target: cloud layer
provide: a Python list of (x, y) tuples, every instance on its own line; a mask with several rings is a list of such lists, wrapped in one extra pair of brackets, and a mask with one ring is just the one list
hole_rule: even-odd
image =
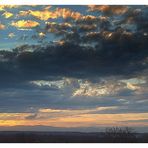
[[(17, 116), (15, 113), (20, 113), (24, 114), (21, 125), (26, 120), (35, 120), (41, 115), (49, 120), (46, 115), (52, 112), (51, 116), (56, 117), (66, 116), (67, 122), (60, 118), (61, 123), (69, 123), (69, 116), (74, 115), (77, 120), (82, 121), (85, 116), (86, 122), (92, 118), (91, 125), (89, 121), (87, 126), (96, 124), (95, 118), (101, 116), (100, 114), (125, 114), (131, 114), (140, 113), (140, 120), (146, 120), (141, 117), (141, 113), (145, 115), (148, 111), (147, 107), (148, 85), (148, 52), (147, 48), (148, 32), (148, 11), (147, 6), (90, 6), (4, 6), (0, 6), (0, 17), (2, 21), (0, 23), (1, 40), (0, 51), (0, 113), (13, 113)], [(83, 123), (76, 123), (77, 126)], [(103, 111), (98, 109), (103, 107)], [(112, 124), (104, 122), (108, 125)], [(87, 118), (85, 114), (88, 114)], [(0, 117), (3, 121), (3, 117)]]

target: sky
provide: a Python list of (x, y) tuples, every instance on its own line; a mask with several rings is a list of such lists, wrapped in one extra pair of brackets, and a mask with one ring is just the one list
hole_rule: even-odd
[(140, 5), (124, 5), (117, 6), (111, 5), (50, 5), (19, 5), (0, 5), (0, 130), (63, 130), (92, 131), (115, 126), (127, 126), (132, 127), (139, 131), (148, 131), (148, 43), (148, 6)]

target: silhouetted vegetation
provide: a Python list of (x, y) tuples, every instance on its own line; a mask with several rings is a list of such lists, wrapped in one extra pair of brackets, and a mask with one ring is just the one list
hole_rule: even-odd
[(148, 141), (148, 133), (136, 133), (132, 128), (126, 127), (114, 127), (110, 128), (105, 128), (107, 129), (103, 132), (90, 133), (74, 132), (33, 132), (29, 131), (21, 132), (0, 132), (0, 142), (3, 143), (147, 143)]
[(106, 130), (104, 134), (104, 138), (105, 138), (107, 142), (119, 142), (117, 143), (124, 142), (128, 142), (126, 143), (131, 142), (137, 142), (136, 132), (135, 132), (133, 128), (125, 127), (113, 127), (109, 128), (106, 128)]

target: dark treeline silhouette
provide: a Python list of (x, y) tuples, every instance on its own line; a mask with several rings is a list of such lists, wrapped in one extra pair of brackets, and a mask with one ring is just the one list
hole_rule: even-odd
[(119, 127), (113, 127), (111, 128), (106, 128), (104, 135), (104, 139), (105, 138), (107, 142), (136, 142), (138, 141), (138, 137), (136, 135), (136, 131), (135, 133), (134, 129), (127, 127), (121, 127), (123, 128)]
[(106, 128), (104, 132), (87, 133), (77, 132), (37, 132), (27, 131), (23, 132), (23, 131), (16, 132), (10, 131), (12, 132), (0, 132), (0, 142), (3, 143), (147, 143), (148, 141), (148, 133), (136, 133), (134, 129), (127, 127), (112, 127), (110, 128)]

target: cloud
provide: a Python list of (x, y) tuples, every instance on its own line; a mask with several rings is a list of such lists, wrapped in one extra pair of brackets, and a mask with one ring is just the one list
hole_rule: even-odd
[(21, 10), (23, 11), (19, 11), (18, 16), (23, 17), (25, 17), (30, 14), (30, 11), (25, 11)]
[(4, 30), (5, 29), (5, 25), (4, 25), (0, 23), (0, 30)]
[(80, 84), (80, 88), (77, 89), (73, 94), (73, 96), (86, 96), (90, 97), (97, 96), (109, 96), (116, 95), (121, 89), (125, 89), (125, 87), (122, 83), (116, 82), (117, 83), (109, 82), (105, 82), (93, 84), (93, 83), (86, 81), (85, 82)]
[(8, 37), (11, 38), (15, 37), (15, 34), (12, 32), (8, 34)]
[(75, 20), (76, 20), (82, 17), (82, 14), (78, 12), (71, 11), (70, 9), (62, 8), (57, 8), (56, 11), (57, 14), (65, 19), (67, 18), (71, 18)]
[(40, 20), (45, 21), (49, 20), (50, 19), (56, 19), (62, 17), (64, 19), (71, 18), (75, 20), (79, 19), (79, 17), (80, 19), (82, 15), (78, 12), (73, 11), (67, 8), (57, 8), (54, 10), (49, 10), (49, 7), (48, 9), (44, 8), (43, 10), (34, 10), (20, 11), (18, 15), (19, 16), (25, 16), (29, 15), (34, 17)]
[(60, 109), (52, 109), (44, 108), (46, 109), (42, 108), (44, 109), (39, 109), (39, 113), (52, 113), (50, 114), (54, 113), (52, 114), (56, 113), (61, 114), (65, 113), (65, 115), (70, 115), (68, 114), (73, 115), (77, 115), (91, 113), (103, 111), (109, 110), (112, 111), (110, 110), (115, 110), (119, 107), (115, 106), (111, 106), (109, 107), (99, 107), (92, 109), (81, 109), (77, 110), (79, 109), (75, 109), (69, 110), (71, 109), (65, 109), (67, 110), (62, 109), (58, 110)]
[(42, 80), (39, 80), (35, 81), (31, 81), (30, 83), (37, 86), (41, 87), (48, 86), (50, 89), (50, 87), (55, 88), (61, 89), (62, 88), (65, 86), (66, 80), (58, 80), (52, 81)]
[(41, 32), (37, 35), (40, 35), (38, 36), (42, 38), (46, 36), (45, 33)]
[(39, 120), (53, 118), (66, 117), (73, 116), (79, 116), (84, 114), (99, 113), (105, 113), (105, 111), (110, 111), (115, 110), (119, 107), (115, 106), (110, 106), (112, 107), (99, 107), (92, 109), (58, 109), (44, 108), (40, 108), (36, 113), (26, 116), (25, 119), (30, 119), (28, 120), (32, 119)]
[[(46, 10), (40, 11), (34, 11), (30, 10), (29, 13), (31, 15), (41, 20), (44, 20), (45, 21), (49, 19), (56, 19), (58, 17), (56, 13)], [(27, 14), (27, 13), (26, 12), (26, 14)]]
[[(21, 118), (18, 120), (15, 119), (14, 114), (9, 115), (11, 119), (9, 120), (5, 120), (1, 119), (0, 121), (0, 125), (3, 126), (16, 126), (20, 125), (25, 126), (34, 126), (38, 125), (43, 126), (64, 127), (70, 127), (68, 128), (77, 127), (97, 127), (116, 126), (126, 126), (126, 125), (134, 127), (138, 126), (142, 127), (147, 125), (147, 113), (128, 113), (126, 114), (88, 114), (74, 115), (70, 116), (68, 115), (64, 117), (51, 117), (53, 118), (48, 117), (48, 114), (42, 115), (44, 118), (46, 115), (46, 120), (45, 118), (36, 120), (30, 119), (23, 119)], [(2, 116), (6, 114), (1, 114)], [(28, 117), (32, 115), (30, 115), (28, 114)], [(21, 114), (18, 115), (21, 116)], [(26, 116), (27, 118), (27, 115), (25, 115)], [(137, 119), (137, 123), (136, 121)], [(22, 115), (23, 117), (23, 114)], [(139, 122), (140, 121), (142, 122)]]
[(18, 120), (19, 120), (23, 119), (29, 115), (32, 115), (29, 113), (0, 113), (0, 120), (15, 120), (13, 119)]
[(6, 18), (11, 18), (13, 15), (13, 13), (7, 12), (7, 11), (3, 13), (2, 16), (4, 16)]
[[(28, 119), (27, 124), (29, 123), (29, 119), (35, 119), (40, 116), (35, 114), (39, 109), (50, 109), (47, 111), (64, 112), (74, 110), (82, 111), (92, 110), (94, 114), (108, 113), (112, 114), (119, 113), (142, 113), (147, 112), (147, 74), (148, 70), (147, 31), (147, 9), (143, 6), (127, 6), (123, 7), (115, 6), (96, 6), (90, 7), (91, 11), (80, 9), (77, 5), (72, 8), (62, 8), (67, 6), (53, 8), (42, 6), (33, 7), (29, 6), (22, 7), (17, 10), (6, 10), (1, 13), (9, 12), (13, 13), (15, 17), (8, 19), (1, 17), (4, 21), (0, 26), (1, 31), (3, 36), (6, 34), (7, 40), (3, 37), (2, 39), (8, 41), (4, 44), (11, 44), (17, 41), (18, 45), (10, 48), (9, 50), (0, 50), (0, 96), (1, 100), (0, 109), (1, 112), (28, 112), (28, 109), (32, 114), (27, 115)], [(118, 107), (114, 110), (95, 111), (97, 107), (104, 107), (109, 108), (114, 106)], [(26, 40), (20, 40), (21, 37)], [(7, 32), (4, 32), (7, 27)], [(42, 118), (47, 116), (43, 115)], [(21, 121), (21, 124), (25, 121)]]
[(36, 27), (40, 25), (38, 22), (30, 20), (18, 20), (20, 21), (12, 22), (11, 25), (18, 28), (32, 28)]
[(16, 5), (0, 5), (0, 11), (5, 11), (7, 9), (18, 8), (20, 6)]
[(72, 27), (72, 24), (68, 23), (62, 23), (50, 22), (46, 22), (45, 32), (50, 32), (56, 35), (64, 35), (64, 34), (69, 32), (67, 31), (71, 31)]
[(128, 7), (126, 6), (116, 6), (102, 5), (91, 5), (87, 6), (89, 7), (88, 11), (98, 11), (106, 13), (104, 14), (110, 14), (108, 15), (112, 14), (119, 15), (126, 13), (128, 11)]
[[(82, 45), (76, 43), (81, 43), (82, 37), (77, 32), (68, 35), (65, 39), (65, 43), (58, 45), (51, 45), (49, 44), (44, 46), (40, 45), (26, 45), (18, 47), (11, 52), (5, 52), (4, 58), (6, 55), (8, 60), (9, 58), (10, 64), (6, 66), (9, 63), (3, 63), (4, 68), (12, 73), (16, 73), (9, 76), (9, 78), (16, 77), (16, 74), (19, 75), (21, 71), (22, 75), (26, 74), (25, 78), (30, 77), (30, 79), (37, 77), (44, 79), (48, 76), (52, 76), (56, 75), (59, 76), (63, 76), (74, 77), (78, 78), (79, 77), (87, 78), (97, 76), (110, 76), (114, 75), (117, 76), (121, 75), (124, 77), (131, 76), (144, 70), (147, 69), (147, 63), (143, 64), (144, 60), (146, 60), (147, 56), (147, 52), (146, 47), (147, 47), (147, 43), (144, 36), (138, 33), (134, 34), (134, 35), (124, 31), (117, 30), (116, 32), (104, 31), (97, 33), (89, 33), (88, 37), (90, 38), (89, 42), (93, 43), (93, 41), (97, 43), (95, 47), (88, 46)], [(33, 52), (27, 52), (31, 50)], [(7, 77), (4, 74), (3, 77)], [(4, 54), (1, 52), (2, 56)], [(15, 62), (11, 62), (12, 60)]]
[(34, 119), (37, 117), (37, 114), (31, 114), (33, 115), (28, 115), (25, 119), (29, 120)]

